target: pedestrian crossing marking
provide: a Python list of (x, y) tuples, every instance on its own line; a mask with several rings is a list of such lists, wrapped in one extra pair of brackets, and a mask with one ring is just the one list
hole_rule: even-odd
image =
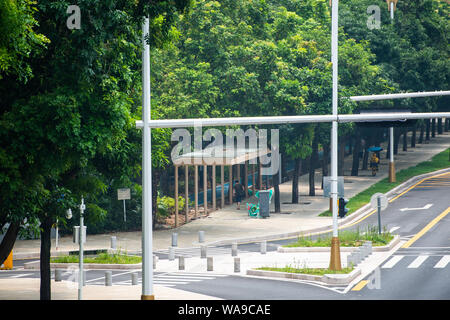
[(381, 267), (383, 268), (391, 268), (395, 266), (404, 256), (400, 255), (395, 255), (397, 256), (394, 256), (386, 263)]
[(408, 268), (417, 268), (429, 257), (426, 255), (420, 255), (422, 256), (418, 256), (412, 263), (408, 265)]
[(450, 261), (450, 255), (445, 255), (447, 256), (443, 256), (440, 260), (434, 267), (435, 268), (445, 268), (446, 266)]

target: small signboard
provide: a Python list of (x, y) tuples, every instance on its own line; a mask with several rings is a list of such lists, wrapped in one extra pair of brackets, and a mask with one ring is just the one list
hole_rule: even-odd
[[(330, 176), (326, 176), (324, 177), (323, 178), (323, 196), (328, 198), (331, 197), (331, 178)], [(339, 178), (338, 176), (338, 198), (340, 198), (344, 197), (344, 177), (340, 176)]]
[(376, 210), (378, 209), (378, 197), (380, 200), (380, 210), (382, 211), (386, 209), (388, 205), (388, 201), (386, 196), (384, 194), (380, 193), (374, 193), (376, 194), (372, 195), (370, 202), (372, 208)]
[(128, 188), (121, 188), (123, 189), (118, 189), (118, 200), (130, 200), (131, 198), (130, 189)]

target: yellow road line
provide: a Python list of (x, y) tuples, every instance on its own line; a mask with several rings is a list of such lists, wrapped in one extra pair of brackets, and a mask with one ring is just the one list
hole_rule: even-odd
[[(441, 174), (435, 175), (421, 180), (415, 184), (410, 187), (406, 190), (395, 197), (388, 201), (390, 203), (397, 199), (408, 192), (412, 189), (416, 187), (423, 182), (427, 180), (431, 179), (445, 175), (449, 175), (450, 173), (443, 173)], [(347, 228), (357, 224), (364, 220), (373, 214), (377, 212), (377, 210), (374, 210), (362, 218), (351, 224), (339, 227), (338, 229)]]
[(438, 222), (442, 219), (449, 213), (450, 213), (450, 207), (447, 208), (447, 209), (429, 223), (418, 233), (412, 238), (403, 245), (402, 248), (407, 248), (409, 247), (416, 241), (421, 237), (428, 231)]
[(352, 291), (359, 291), (366, 286), (369, 281), (367, 280), (363, 280), (361, 281), (356, 285), (352, 288)]

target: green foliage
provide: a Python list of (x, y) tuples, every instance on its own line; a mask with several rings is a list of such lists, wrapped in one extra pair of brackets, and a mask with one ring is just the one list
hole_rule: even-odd
[[(160, 198), (158, 196), (157, 201), (157, 211), (158, 217), (167, 217), (175, 213), (175, 199), (171, 197), (165, 196), (164, 196)], [(178, 203), (178, 209), (180, 213), (185, 207), (185, 198), (181, 196), (179, 196)]]
[[(393, 235), (385, 230), (379, 235), (377, 226), (369, 226), (362, 231), (358, 228), (355, 230), (344, 230), (339, 232), (339, 237), (340, 245), (344, 247), (357, 247), (363, 245), (364, 241), (372, 241), (372, 246), (382, 246), (386, 245), (393, 239)], [(318, 236), (315, 240), (311, 237), (299, 237), (297, 242), (286, 245), (284, 247), (330, 247), (332, 238), (331, 236)]]

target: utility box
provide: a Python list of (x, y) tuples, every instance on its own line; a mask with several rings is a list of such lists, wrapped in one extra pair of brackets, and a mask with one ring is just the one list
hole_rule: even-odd
[[(78, 244), (79, 244), (80, 228), (80, 226), (74, 226), (73, 229), (73, 243)], [(82, 234), (83, 244), (86, 243), (86, 231), (87, 227), (85, 226), (83, 226), (83, 232)]]
[(270, 202), (270, 191), (268, 190), (263, 190), (259, 191), (259, 207), (260, 213), (259, 211), (260, 217), (265, 218), (270, 216), (269, 212)]

